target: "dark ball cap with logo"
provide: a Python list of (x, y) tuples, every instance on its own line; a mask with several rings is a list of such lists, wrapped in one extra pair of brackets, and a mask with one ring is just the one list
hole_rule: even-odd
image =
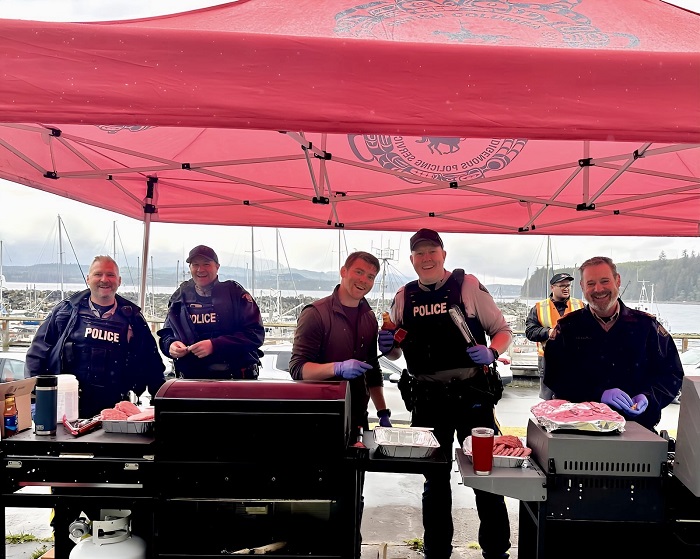
[(558, 273), (553, 276), (550, 280), (550, 285), (554, 285), (557, 283), (565, 280), (572, 281), (575, 279), (570, 275), (566, 273)]
[(411, 251), (415, 250), (416, 246), (421, 242), (430, 242), (443, 248), (445, 247), (438, 233), (433, 230), (425, 228), (422, 228), (413, 235), (410, 239), (410, 247)]
[(217, 264), (219, 264), (218, 257), (214, 250), (207, 246), (203, 245), (198, 245), (191, 250), (187, 259), (186, 260), (187, 263), (191, 263), (192, 260), (197, 257), (200, 256), (213, 261)]

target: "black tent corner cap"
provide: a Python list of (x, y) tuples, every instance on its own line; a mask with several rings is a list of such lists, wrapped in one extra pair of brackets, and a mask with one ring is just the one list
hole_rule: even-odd
[(152, 214), (157, 213), (157, 209), (155, 205), (153, 204), (145, 204), (144, 207), (144, 213), (147, 214)]
[(314, 156), (316, 158), (326, 160), (331, 160), (332, 158), (332, 154), (329, 152), (323, 152), (323, 154), (322, 155), (318, 154), (315, 153)]
[(45, 179), (46, 178), (57, 180), (59, 178), (57, 173), (54, 171), (47, 171), (44, 175)]
[(534, 224), (531, 225), (531, 230), (535, 231), (534, 230), (536, 229), (536, 225)]
[(191, 164), (189, 163), (183, 163), (182, 165), (182, 169), (185, 170), (191, 170)]
[(581, 203), (576, 206), (576, 210), (579, 211), (588, 211), (595, 210), (595, 206), (596, 207), (594, 203), (592, 204)]
[(435, 217), (435, 213), (433, 212), (429, 212), (428, 216), (431, 217)]
[(521, 232), (526, 232), (530, 231), (530, 228), (528, 227), (519, 227), (518, 230), (518, 232), (523, 233)]
[(614, 210), (613, 213), (613, 215), (620, 215), (620, 210)]
[(147, 182), (149, 185), (153, 185), (157, 183), (158, 181), (158, 177), (147, 176)]
[(344, 223), (340, 222), (337, 222), (333, 225), (337, 228), (344, 228)]
[(634, 160), (637, 160), (639, 158), (643, 158), (644, 156), (644, 154), (640, 154), (638, 150), (636, 150), (633, 152), (633, 156)]
[(458, 188), (459, 185), (457, 181), (453, 181), (449, 183), (449, 187), (452, 188)]
[(342, 191), (336, 191), (335, 194), (336, 197), (344, 197), (348, 194), (346, 192)]
[(311, 150), (313, 146), (313, 143), (311, 142), (307, 142), (309, 143), (305, 145), (301, 145), (301, 148), (305, 151), (307, 150)]
[(593, 166), (592, 159), (593, 158), (587, 158), (583, 159), (579, 159), (578, 162), (579, 166), (582, 167)]
[(112, 181), (113, 179), (113, 175), (109, 174), (111, 175), (107, 175), (107, 179), (108, 181)]
[(329, 198), (321, 196), (317, 197), (313, 197), (312, 199), (312, 203), (325, 205), (329, 204)]
[(59, 129), (55, 128), (49, 128), (50, 134), (50, 136), (56, 137), (60, 137), (62, 133), (63, 132)]
[(250, 205), (250, 201), (248, 200), (243, 200), (243, 205), (249, 206)]

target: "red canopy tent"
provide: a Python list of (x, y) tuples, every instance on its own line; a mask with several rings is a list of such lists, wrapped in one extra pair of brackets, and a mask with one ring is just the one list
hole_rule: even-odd
[(250, 0), (187, 13), (132, 21), (71, 24), (0, 19), (1, 90), (0, 99), (0, 177), (148, 221), (288, 227), (413, 230), (426, 225), (444, 232), (699, 236), (700, 227), (700, 17), (660, 1), (546, 0), (524, 3), (479, 0), (415, 2), (341, 0), (280, 2), (273, 0)]

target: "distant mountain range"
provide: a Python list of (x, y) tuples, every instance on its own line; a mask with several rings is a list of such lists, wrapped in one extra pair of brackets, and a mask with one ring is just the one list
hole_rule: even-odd
[[(295, 269), (286, 269), (279, 272), (279, 286), (280, 290), (331, 291), (338, 282), (338, 271), (323, 272)], [(29, 266), (3, 266), (3, 274), (7, 282), (27, 284), (42, 283), (54, 284), (59, 282), (58, 263), (51, 264), (37, 264)], [(172, 286), (174, 291), (176, 285), (189, 278), (189, 274), (183, 279), (181, 269), (179, 281), (173, 268), (156, 268), (148, 271), (148, 285), (163, 287)], [(250, 289), (250, 269), (222, 266), (219, 271), (221, 279), (233, 279)], [(277, 289), (277, 274), (275, 268), (262, 270), (256, 270), (255, 277), (256, 292), (260, 289)], [(89, 266), (83, 265), (82, 269), (76, 264), (64, 264), (63, 269), (63, 283), (68, 284), (84, 283), (83, 273), (87, 273)], [(487, 284), (487, 288), (496, 299), (500, 297), (515, 297), (520, 295), (521, 286), (509, 284)], [(120, 269), (123, 285), (138, 285), (139, 271), (134, 268), (125, 268)], [(406, 278), (406, 282), (414, 278)]]

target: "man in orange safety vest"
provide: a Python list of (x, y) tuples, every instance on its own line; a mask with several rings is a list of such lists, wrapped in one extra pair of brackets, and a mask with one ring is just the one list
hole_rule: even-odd
[(573, 311), (584, 308), (584, 304), (581, 300), (570, 297), (571, 283), (574, 278), (567, 273), (557, 273), (550, 280), (551, 291), (550, 297), (536, 303), (530, 311), (526, 320), (526, 327), (525, 331), (527, 339), (538, 342), (538, 369), (540, 380), (540, 398), (547, 400), (553, 399), (553, 392), (543, 383), (544, 369), (544, 347), (547, 341), (555, 335), (555, 326), (561, 317)]

